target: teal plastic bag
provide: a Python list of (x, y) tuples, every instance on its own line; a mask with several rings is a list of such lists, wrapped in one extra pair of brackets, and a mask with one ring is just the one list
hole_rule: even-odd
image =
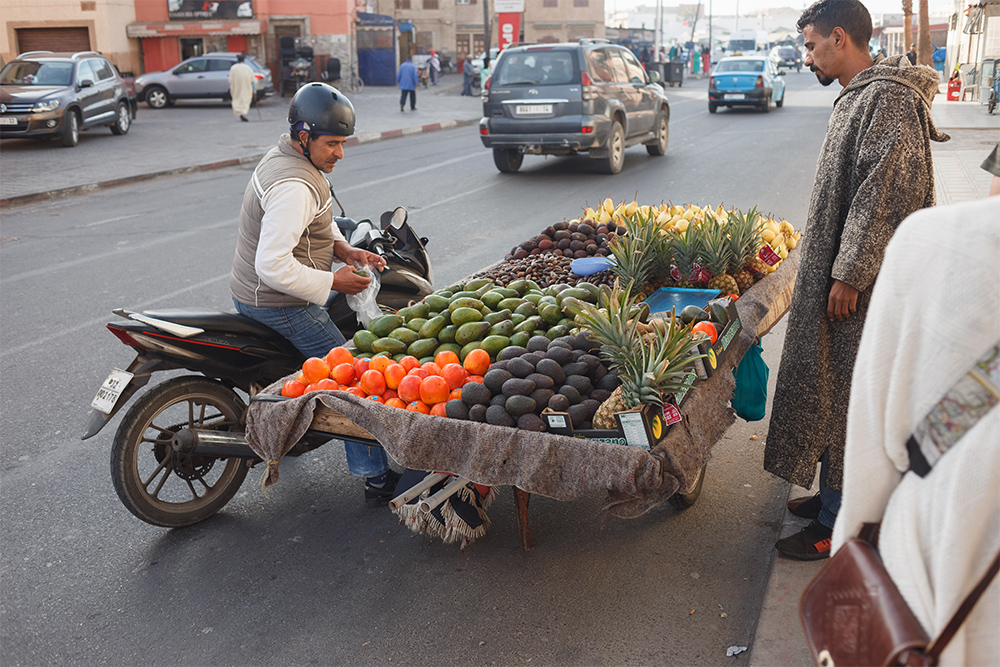
[(736, 381), (736, 385), (731, 403), (738, 416), (749, 422), (763, 419), (766, 411), (767, 388), (769, 369), (762, 358), (762, 347), (759, 342), (749, 348), (734, 371)]

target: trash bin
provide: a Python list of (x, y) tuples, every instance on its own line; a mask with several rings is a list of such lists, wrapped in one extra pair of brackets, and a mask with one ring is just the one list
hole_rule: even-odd
[(676, 83), (678, 87), (682, 86), (685, 66), (685, 62), (678, 60), (662, 63), (663, 73), (663, 79), (664, 83), (668, 83), (672, 86)]

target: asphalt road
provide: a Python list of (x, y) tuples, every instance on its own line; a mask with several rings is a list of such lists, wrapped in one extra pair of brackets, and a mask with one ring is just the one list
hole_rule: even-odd
[[(195, 306), (231, 309), (226, 283), (236, 234), (236, 218), (249, 169), (232, 169), (129, 186), (4, 213), (0, 251), (2, 400), (0, 460), (0, 585), (0, 663), (5, 665), (594, 664), (746, 665), (748, 653), (727, 659), (726, 647), (752, 643), (786, 485), (761, 470), (765, 423), (737, 423), (715, 449), (700, 501), (684, 513), (667, 505), (629, 522), (602, 516), (600, 496), (566, 503), (535, 496), (530, 509), (538, 549), (518, 551), (511, 493), (505, 488), (491, 510), (491, 532), (465, 551), (415, 536), (388, 512), (364, 508), (360, 481), (348, 476), (342, 448), (332, 444), (281, 465), (281, 480), (266, 499), (252, 470), (242, 490), (218, 516), (186, 530), (165, 530), (140, 523), (119, 503), (111, 484), (108, 457), (118, 417), (94, 439), (79, 441), (90, 400), (110, 368), (127, 364), (132, 354), (104, 329), (113, 309)], [(835, 92), (819, 88), (811, 74), (788, 74), (788, 104), (766, 115), (748, 110), (708, 115), (704, 80), (667, 90), (673, 102), (668, 156), (651, 159), (642, 147), (628, 149), (622, 175), (598, 176), (587, 158), (526, 158), (520, 174), (499, 175), (471, 127), (354, 147), (332, 175), (339, 197), (353, 217), (374, 216), (399, 204), (410, 209), (412, 226), (428, 238), (437, 284), (448, 284), (500, 258), (511, 246), (605, 198), (761, 207), (798, 224), (805, 218), (815, 163)], [(781, 329), (763, 341), (775, 379)]]

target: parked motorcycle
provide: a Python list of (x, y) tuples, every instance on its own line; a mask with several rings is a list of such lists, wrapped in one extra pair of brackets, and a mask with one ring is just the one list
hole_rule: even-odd
[[(198, 309), (167, 309), (137, 313), (118, 308), (112, 311), (126, 321), (106, 325), (119, 340), (137, 353), (126, 370), (113, 369), (95, 396), (82, 440), (94, 436), (157, 372), (185, 369), (197, 374), (174, 377), (153, 386), (127, 410), (116, 433), (111, 454), (112, 481), (120, 500), (136, 517), (156, 526), (177, 527), (194, 524), (215, 514), (235, 495), (251, 467), (261, 461), (243, 439), (246, 404), (241, 392), (251, 398), (263, 388), (300, 368), (305, 357), (279, 333), (241, 314)], [(407, 223), (407, 212), (401, 207), (381, 215), (380, 226), (339, 216), (335, 221), (351, 245), (380, 255), (386, 262), (377, 299), (381, 309), (392, 312), (432, 293), (433, 274), (426, 250), (427, 239), (418, 237)], [(342, 294), (329, 305), (330, 316), (349, 340), (360, 325)], [(296, 457), (327, 442), (329, 437), (308, 436), (288, 453)]]

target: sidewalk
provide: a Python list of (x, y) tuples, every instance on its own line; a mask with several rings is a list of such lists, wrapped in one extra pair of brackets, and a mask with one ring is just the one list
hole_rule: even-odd
[[(287, 112), (291, 97), (276, 96), (262, 100), (259, 109), (251, 108), (247, 115), (251, 122), (242, 124), (233, 114), (229, 105), (216, 101), (183, 101), (159, 111), (140, 103), (137, 118), (127, 136), (114, 137), (108, 128), (95, 128), (82, 133), (76, 148), (62, 148), (57, 141), (4, 140), (0, 149), (0, 205), (15, 197), (20, 204), (51, 196), (66, 196), (128, 181), (254, 162), (275, 144), (280, 133), (287, 132)], [(483, 111), (479, 97), (461, 97), (462, 74), (445, 74), (439, 85), (417, 91), (417, 111), (399, 112), (399, 90), (393, 87), (371, 87), (350, 96), (358, 115), (356, 133), (348, 145), (477, 123)]]
[[(952, 136), (950, 141), (932, 145), (937, 203), (943, 205), (984, 198), (988, 195), (992, 175), (979, 167), (1000, 138), (1000, 115), (988, 116), (985, 105), (972, 102), (947, 102), (943, 94), (936, 98), (932, 108), (932, 115), (939, 130)], [(826, 561), (801, 562), (785, 559), (774, 551), (768, 583), (751, 651), (750, 665), (761, 667), (800, 665), (805, 666), (813, 664), (798, 615), (798, 602), (802, 592)], [(801, 530), (808, 522), (785, 511), (779, 531), (779, 539)], [(818, 477), (813, 489), (790, 486), (789, 499), (818, 493)]]

